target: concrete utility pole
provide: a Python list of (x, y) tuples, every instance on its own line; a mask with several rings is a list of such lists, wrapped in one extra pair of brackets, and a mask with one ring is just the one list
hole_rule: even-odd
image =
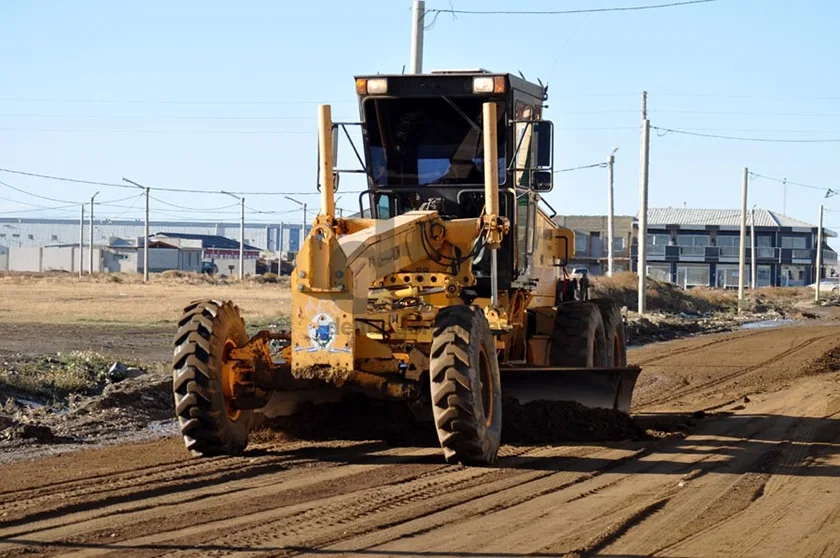
[(823, 222), (824, 206), (820, 204), (819, 209), (818, 225), (817, 240), (816, 265), (815, 297), (815, 301), (820, 302), (820, 288), (822, 269), (822, 255), (823, 233)]
[(98, 191), (91, 197), (90, 204), (90, 220), (89, 243), (89, 274), (93, 274), (94, 250), (94, 201), (99, 192)]
[(148, 283), (149, 279), (149, 240), (150, 236), (149, 223), (149, 196), (150, 188), (141, 185), (135, 182), (125, 178), (122, 179), (122, 180), (145, 191), (145, 213), (144, 236), (143, 261), (144, 273), (144, 283)]
[(307, 216), (307, 204), (299, 201), (295, 199), (288, 196), (283, 196), (287, 199), (297, 204), (302, 207), (302, 224), (300, 240), (298, 251), (301, 249), (306, 237), (306, 233), (305, 228)]
[(410, 70), (410, 74), (422, 74), (424, 37), (425, 5), (425, 0), (414, 0), (413, 4), (412, 17), (411, 51)]
[(80, 222), (80, 231), (79, 254), (78, 263), (79, 269), (78, 271), (80, 279), (83, 276), (84, 258), (83, 259), (84, 245), (84, 223), (85, 205), (81, 203)]
[(614, 272), (614, 181), (614, 170), (615, 154), (619, 148), (615, 147), (612, 151), (608, 159), (608, 179), (609, 183), (608, 188), (608, 211), (607, 238), (608, 248), (607, 246), (608, 262), (607, 275), (611, 277)]
[(244, 263), (245, 217), (245, 198), (233, 194), (228, 192), (222, 191), (221, 193), (228, 195), (240, 201), (240, 206), (241, 210), (240, 215), (240, 236), (239, 259), (239, 279), (244, 280)]
[(637, 266), (638, 280), (638, 313), (642, 316), (646, 311), (646, 294), (647, 278), (646, 274), (647, 252), (646, 247), (647, 233), (649, 165), (649, 153), (650, 123), (647, 117), (647, 94), (645, 90), (642, 95), (642, 122), (640, 176), (640, 198), (638, 244), (638, 262)]
[(739, 271), (738, 290), (738, 306), (739, 312), (743, 310), (744, 301), (745, 271), (746, 241), (746, 215), (747, 207), (748, 173), (748, 168), (745, 167), (743, 171), (742, 192), (742, 205), (740, 229)]
[(751, 272), (751, 289), (753, 290), (757, 289), (756, 254), (755, 218), (755, 205), (751, 210), (751, 250), (750, 254)]

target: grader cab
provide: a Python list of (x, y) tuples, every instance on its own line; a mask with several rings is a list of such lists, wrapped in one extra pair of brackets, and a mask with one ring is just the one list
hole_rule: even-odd
[(552, 124), (542, 119), (546, 89), (509, 74), (470, 71), (409, 75), (357, 76), (363, 146), (353, 149), (368, 186), (359, 198), (359, 216), (336, 218), (334, 197), (341, 171), (335, 168), (335, 142), (349, 124), (332, 122), (329, 105), (319, 108), (319, 168), (320, 212), (298, 254), (291, 282), (291, 332), (261, 331), (249, 338), (237, 307), (232, 302), (198, 301), (186, 307), (175, 338), (174, 387), (176, 410), (187, 448), (197, 455), (236, 454), (245, 448), (255, 411), (271, 416), (293, 415), (304, 405), (336, 401), (348, 393), (404, 402), (428, 411), (447, 461), (478, 464), (494, 462), (500, 444), (503, 396), (526, 405), (538, 400), (569, 401), (628, 412), (639, 368), (627, 367), (624, 325), (616, 303), (603, 299), (579, 300), (564, 270), (574, 251), (574, 234), (553, 224), (541, 195), (553, 188)]

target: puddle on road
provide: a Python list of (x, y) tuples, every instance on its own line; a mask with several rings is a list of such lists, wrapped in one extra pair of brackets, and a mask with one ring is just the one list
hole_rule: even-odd
[(747, 323), (742, 325), (739, 329), (744, 330), (761, 329), (778, 327), (795, 323), (797, 320), (789, 319), (779, 319), (775, 320), (767, 320), (756, 322)]

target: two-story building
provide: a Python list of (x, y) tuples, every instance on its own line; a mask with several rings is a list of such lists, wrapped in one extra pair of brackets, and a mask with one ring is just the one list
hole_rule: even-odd
[[(686, 287), (696, 286), (733, 287), (738, 286), (741, 211), (737, 210), (716, 210), (669, 208), (651, 208), (648, 215), (647, 254), (647, 274), (654, 279), (674, 283)], [(816, 279), (817, 226), (772, 211), (757, 209), (747, 214), (746, 263), (745, 283), (749, 284), (753, 253), (751, 232), (755, 231), (756, 286), (806, 286)], [(825, 243), (827, 238), (838, 236), (832, 231), (824, 229), (822, 277), (827, 275), (825, 270), (837, 268), (837, 253)], [(637, 221), (635, 227), (631, 257), (633, 270), (638, 271)]]
[[(593, 274), (606, 274), (608, 266), (607, 259), (608, 220), (606, 216), (590, 216), (580, 215), (562, 216), (558, 215), (553, 218), (555, 223), (562, 227), (572, 229), (575, 234), (575, 252), (573, 260), (569, 264), (570, 269), (579, 269), (584, 268)], [(630, 248), (634, 240), (634, 228), (635, 216), (614, 216), (613, 247), (614, 269), (615, 273), (630, 270), (631, 254)]]

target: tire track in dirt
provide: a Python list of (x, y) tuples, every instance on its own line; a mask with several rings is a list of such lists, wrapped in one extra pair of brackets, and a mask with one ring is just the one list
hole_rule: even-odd
[[(759, 331), (748, 332), (731, 335), (687, 347), (677, 348), (668, 351), (667, 354), (651, 357), (646, 360), (633, 361), (632, 364), (642, 367), (660, 362), (676, 357), (696, 352), (700, 352), (721, 344), (729, 343), (764, 334), (766, 331), (757, 330)], [(671, 341), (668, 343), (675, 343), (679, 341)]]
[[(814, 338), (809, 338), (795, 346), (773, 356), (759, 363), (735, 370), (735, 371), (718, 377), (706, 382), (679, 389), (657, 398), (650, 400), (646, 400), (641, 409), (657, 405), (681, 398), (687, 395), (698, 393), (711, 388), (719, 386), (733, 379), (744, 376), (753, 372), (760, 370), (768, 365), (786, 358), (802, 351), (817, 342), (832, 337), (836, 337), (835, 333)], [(732, 342), (735, 340), (729, 339), (722, 342)]]

